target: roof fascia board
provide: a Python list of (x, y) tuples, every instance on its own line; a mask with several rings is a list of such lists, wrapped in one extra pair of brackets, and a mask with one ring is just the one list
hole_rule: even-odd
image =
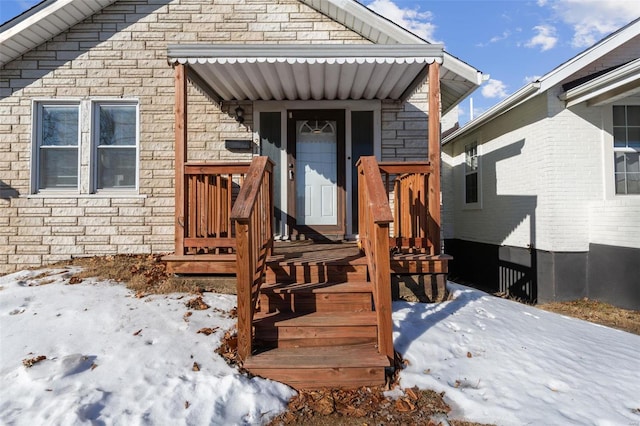
[(612, 92), (621, 87), (627, 86), (631, 83), (640, 79), (640, 58), (610, 72), (569, 90), (560, 95), (560, 99), (566, 102), (566, 106), (570, 107), (603, 95), (608, 92)]
[[(428, 44), (426, 41), (389, 20), (376, 13), (359, 2), (351, 0), (320, 0), (320, 4), (332, 5), (368, 25), (383, 33), (398, 44)], [(315, 9), (311, 0), (299, 0), (302, 2)]]
[(484, 114), (449, 135), (442, 141), (443, 145), (448, 143), (457, 137), (465, 133), (469, 132), (503, 114), (529, 99), (539, 93), (541, 86), (540, 82), (533, 82), (524, 87), (490, 109)]
[[(8, 28), (0, 33), (0, 44), (4, 42), (22, 31), (33, 25), (42, 21), (52, 14), (74, 2), (76, 0), (54, 0), (49, 2), (43, 7), (36, 7), (29, 11), (27, 11), (25, 16), (20, 15), (16, 19), (19, 21), (12, 25), (8, 25)], [(8, 24), (12, 24), (12, 20), (6, 23)]]
[[(31, 26), (44, 20), (51, 15), (73, 3), (87, 3), (87, 0), (51, 0), (35, 6), (34, 8), (15, 18), (17, 22), (13, 23), (13, 20), (9, 21), (0, 28), (0, 44)], [(109, 4), (113, 3), (117, 0), (109, 0)], [(8, 27), (4, 30), (2, 29), (5, 25)], [(83, 17), (87, 18), (88, 16)]]
[[(47, 41), (68, 29), (72, 26), (91, 16), (109, 5), (113, 4), (117, 0), (45, 0), (20, 15), (0, 26), (0, 50), (5, 43), (21, 38), (19, 34), (32, 28), (41, 37), (41, 41), (32, 43), (24, 44), (19, 42), (22, 48), (11, 53), (0, 55), (0, 66), (2, 66), (23, 54), (35, 48), (43, 42)], [(58, 12), (76, 4), (82, 5), (81, 10), (87, 7), (92, 12), (83, 14), (81, 18), (76, 18), (67, 22), (64, 28), (50, 31), (47, 28), (50, 17), (55, 17)]]
[(632, 39), (640, 34), (640, 18), (639, 18), (594, 45), (590, 48), (577, 55), (573, 58), (562, 64), (540, 78), (536, 82), (528, 84), (477, 118), (443, 139), (443, 144), (447, 143), (463, 134), (476, 128), (480, 125), (490, 121), (494, 118), (512, 108), (526, 99), (518, 100), (522, 95), (520, 93), (533, 93), (532, 85), (536, 86), (535, 92), (541, 93), (558, 84), (594, 61), (616, 48)]
[[(370, 26), (383, 33), (398, 44), (429, 44), (428, 42), (400, 26), (385, 18), (358, 2), (353, 0), (320, 0), (320, 3), (330, 4), (345, 11), (356, 19)], [(459, 75), (469, 81), (474, 82), (478, 87), (482, 82), (482, 73), (478, 70), (452, 55), (444, 51), (444, 56), (443, 67)], [(311, 0), (299, 0), (302, 2), (315, 9)], [(348, 26), (345, 22), (341, 23), (356, 32), (357, 30)]]
[(242, 45), (172, 44), (167, 49), (169, 59), (182, 58), (226, 58), (230, 59), (247, 58), (293, 59), (356, 58), (433, 58), (442, 61), (443, 55), (442, 45), (431, 44), (419, 45), (355, 45), (313, 45), (311, 49), (306, 45), (276, 45), (272, 44), (262, 45)]
[(450, 54), (444, 51), (443, 67), (454, 73), (479, 86), (483, 83), (483, 74), (478, 70), (467, 64), (461, 60)]
[(542, 84), (543, 91), (558, 84), (564, 80), (582, 69), (589, 64), (627, 42), (640, 34), (640, 19), (637, 19), (620, 30), (615, 32), (586, 50), (569, 60), (543, 76), (539, 80)]

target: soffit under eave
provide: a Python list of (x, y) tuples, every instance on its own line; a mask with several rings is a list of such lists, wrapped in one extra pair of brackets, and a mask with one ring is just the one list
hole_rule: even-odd
[(3, 24), (0, 28), (0, 67), (33, 49), (108, 6), (117, 0), (69, 0), (65, 2), (53, 1), (40, 3), (26, 12)]
[(600, 75), (578, 86), (573, 87), (560, 95), (560, 99), (566, 101), (566, 106), (569, 107), (585, 102), (590, 106), (596, 106), (611, 103), (629, 96), (632, 96), (640, 92), (640, 58), (629, 63), (614, 69), (606, 74)]

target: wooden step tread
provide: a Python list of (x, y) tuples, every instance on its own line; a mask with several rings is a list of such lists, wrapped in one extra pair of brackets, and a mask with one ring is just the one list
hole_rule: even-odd
[(322, 252), (317, 252), (315, 256), (310, 256), (309, 254), (299, 257), (292, 257), (285, 255), (273, 254), (267, 258), (267, 264), (286, 265), (362, 265), (367, 263), (367, 259), (364, 255), (346, 256), (341, 256), (336, 253), (332, 253), (332, 255), (328, 255)]
[(261, 286), (261, 292), (266, 293), (352, 293), (368, 293), (372, 291), (372, 287), (370, 283), (365, 281), (352, 281), (350, 282), (335, 283), (333, 282), (309, 283), (283, 283), (265, 284)]
[(290, 266), (308, 266), (319, 265), (323, 266), (340, 265), (363, 265), (367, 263), (366, 257), (362, 256), (331, 259), (326, 258), (321, 256), (316, 259), (310, 259), (286, 258), (285, 256), (274, 255), (267, 258), (267, 265)]
[(376, 312), (372, 311), (367, 311), (363, 312), (315, 312), (303, 314), (297, 313), (282, 313), (278, 312), (262, 314), (257, 312), (253, 323), (257, 327), (263, 326), (288, 327), (339, 327), (368, 326), (377, 324), (377, 319)]
[(359, 345), (307, 347), (275, 348), (249, 357), (244, 363), (244, 368), (250, 369), (264, 369), (271, 368), (275, 369), (290, 368), (302, 369), (325, 368), (352, 368), (375, 367), (389, 367), (389, 362), (386, 356), (379, 354), (373, 344), (363, 344)]

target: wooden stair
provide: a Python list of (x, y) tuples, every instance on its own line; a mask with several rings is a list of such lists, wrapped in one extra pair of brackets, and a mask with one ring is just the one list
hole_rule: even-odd
[(373, 309), (373, 299), (371, 285), (367, 281), (367, 264), (354, 244), (334, 245), (317, 244), (315, 249), (308, 250), (301, 256), (299, 251), (284, 252), (271, 257), (267, 263), (266, 282), (261, 286), (258, 309), (253, 320), (255, 352), (245, 360), (244, 367), (254, 374), (285, 383), (295, 388), (344, 387), (354, 387), (368, 385), (381, 385), (385, 383), (385, 369), (390, 366), (389, 358), (378, 353), (376, 313)]

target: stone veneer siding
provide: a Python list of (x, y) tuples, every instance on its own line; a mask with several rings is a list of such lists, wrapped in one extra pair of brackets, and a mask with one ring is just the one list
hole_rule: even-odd
[[(168, 1), (120, 0), (0, 69), (0, 256), (0, 274), (79, 256), (131, 253), (173, 252), (174, 214), (174, 71), (167, 61), (167, 45), (173, 43), (370, 43), (359, 35), (296, 0), (180, 0)], [(55, 99), (85, 100), (136, 99), (140, 108), (139, 163), (139, 192), (115, 196), (105, 194), (53, 195), (30, 194), (31, 168), (32, 101)], [(221, 108), (208, 100), (194, 87), (189, 88), (189, 161), (248, 160), (251, 155), (228, 152), (224, 148), (224, 139), (246, 139), (251, 137), (251, 103), (242, 103), (247, 119), (241, 127), (229, 113), (237, 105), (225, 102)], [(407, 104), (383, 103), (383, 159), (409, 159), (426, 156), (426, 106), (426, 92), (424, 86)], [(81, 151), (81, 181), (88, 182), (89, 153)], [(82, 139), (89, 140), (89, 130), (83, 128)]]

